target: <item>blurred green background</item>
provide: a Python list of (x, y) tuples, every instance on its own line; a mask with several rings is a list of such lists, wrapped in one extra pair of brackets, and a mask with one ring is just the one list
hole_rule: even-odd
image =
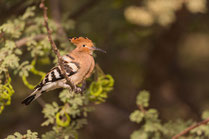
[[(147, 89), (151, 94), (151, 106), (159, 110), (161, 119), (167, 121), (180, 118), (200, 120), (200, 115), (202, 111), (209, 108), (209, 21), (208, 4), (207, 0), (146, 0), (142, 1), (138, 0), (68, 0), (49, 0), (45, 2), (49, 8), (48, 13), (50, 19), (63, 22), (67, 19), (71, 19), (69, 25), (73, 28), (65, 31), (68, 37), (77, 37), (82, 36), (90, 38), (98, 47), (107, 51), (107, 54), (97, 53), (96, 61), (101, 66), (105, 73), (111, 74), (115, 80), (115, 86), (106, 103), (98, 105), (88, 118), (88, 125), (80, 131), (80, 138), (89, 139), (128, 139), (133, 130), (137, 129), (137, 125), (129, 121), (129, 114), (136, 108), (135, 97), (140, 90)], [(20, 104), (21, 100), (26, 97), (31, 90), (27, 89), (18, 76), (13, 76), (12, 84), (16, 92), (12, 97), (12, 104), (6, 107), (0, 117), (0, 138), (3, 138), (10, 134), (13, 134), (15, 131), (24, 132), (28, 129), (42, 133), (48, 130), (46, 127), (39, 127), (44, 120), (41, 107), (36, 101), (27, 107)], [(0, 23), (2, 24), (9, 19), (22, 15), (27, 7), (35, 4), (37, 8), (36, 15), (42, 15), (42, 11), (38, 8), (40, 1), (4, 0), (0, 0)], [(56, 90), (42, 96), (45, 101), (50, 103), (54, 100), (58, 100), (58, 92), (61, 90)], [(46, 72), (54, 65), (42, 66), (36, 67)], [(35, 84), (40, 80), (36, 77), (31, 76), (31, 81)], [(28, 58), (23, 55), (22, 58)]]

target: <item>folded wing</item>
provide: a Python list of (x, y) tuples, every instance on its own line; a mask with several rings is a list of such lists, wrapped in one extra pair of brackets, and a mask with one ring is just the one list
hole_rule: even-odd
[[(54, 82), (64, 79), (64, 75), (62, 74), (60, 66), (58, 66), (51, 69), (51, 70), (45, 77), (34, 89), (36, 89), (41, 90), (43, 86), (51, 82)], [(79, 64), (75, 62), (71, 62), (67, 63), (64, 63), (64, 67), (66, 72), (69, 77), (73, 75), (78, 72), (79, 68)]]

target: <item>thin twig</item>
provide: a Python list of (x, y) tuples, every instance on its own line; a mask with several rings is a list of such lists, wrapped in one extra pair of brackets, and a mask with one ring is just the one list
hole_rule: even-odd
[(171, 138), (173, 139), (177, 139), (181, 136), (182, 136), (186, 134), (193, 129), (199, 127), (199, 126), (207, 124), (209, 122), (209, 118), (207, 119), (202, 121), (193, 125), (192, 125), (189, 127), (183, 130), (183, 131), (176, 135)]
[(46, 6), (45, 8), (44, 0), (41, 0), (40, 8), (44, 9), (43, 10), (44, 21), (46, 29), (47, 29), (48, 37), (49, 40), (52, 48), (54, 52), (57, 56), (59, 65), (60, 65), (61, 69), (61, 71), (67, 81), (67, 82), (70, 86), (72, 91), (76, 88), (75, 87), (71, 82), (70, 79), (69, 79), (64, 67), (63, 61), (58, 49), (57, 48), (55, 43), (52, 39), (51, 34), (51, 30), (49, 28), (48, 23), (47, 8)]
[(45, 108), (43, 107), (47, 104), (46, 103), (43, 99), (39, 97), (38, 99), (37, 97), (37, 101), (41, 106), (41, 107)]
[(8, 83), (8, 81), (10, 77), (8, 70), (4, 72), (5, 74), (5, 83), (4, 84)]
[(146, 111), (142, 105), (138, 105), (138, 107), (145, 115)]

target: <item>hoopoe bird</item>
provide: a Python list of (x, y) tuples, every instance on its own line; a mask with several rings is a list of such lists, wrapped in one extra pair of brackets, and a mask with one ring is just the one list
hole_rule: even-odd
[[(90, 39), (82, 37), (75, 37), (69, 40), (77, 47), (75, 49), (68, 54), (64, 55), (62, 58), (64, 63), (64, 67), (66, 72), (72, 83), (75, 86), (81, 83), (86, 79), (91, 76), (93, 70), (95, 66), (95, 62), (93, 57), (92, 55), (94, 50), (97, 50), (105, 53), (105, 51), (101, 49), (94, 47), (93, 43)], [(45, 92), (59, 88), (70, 88), (70, 86), (68, 85), (64, 75), (62, 75), (60, 66), (55, 66), (34, 89), (34, 91), (26, 98), (22, 101), (22, 104), (28, 105), (33, 101), (43, 94)]]

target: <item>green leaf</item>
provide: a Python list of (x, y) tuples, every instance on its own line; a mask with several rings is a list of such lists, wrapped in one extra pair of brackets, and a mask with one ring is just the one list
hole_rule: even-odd
[(71, 99), (74, 95), (71, 91), (70, 93), (68, 89), (64, 89), (61, 93), (60, 91), (59, 97), (62, 102), (65, 103), (70, 101), (70, 97)]
[(46, 134), (42, 134), (42, 139), (57, 139), (57, 133), (54, 131), (50, 131), (48, 132), (44, 133)]
[(162, 127), (162, 126), (159, 121), (154, 121), (156, 122), (150, 121), (146, 121), (146, 124), (144, 126), (144, 131), (149, 132), (157, 132), (161, 131)]
[(40, 139), (38, 137), (38, 133), (36, 132), (32, 132), (31, 130), (27, 130), (27, 134), (23, 136), (28, 139)]
[(19, 76), (22, 77), (24, 76), (27, 77), (29, 76), (29, 71), (31, 70), (32, 66), (33, 65), (30, 65), (28, 61), (25, 61), (21, 63), (19, 67), (18, 65), (18, 67), (14, 72), (16, 75), (19, 71)]
[(15, 30), (14, 24), (10, 22), (6, 22), (8, 23), (4, 23), (4, 24), (0, 26), (0, 30), (4, 32), (4, 33), (11, 34), (15, 32), (14, 30)]
[(14, 135), (10, 135), (5, 138), (7, 139), (17, 139)]
[(139, 105), (143, 106), (144, 107), (148, 107), (149, 106), (149, 102), (150, 96), (149, 92), (145, 90), (141, 91), (140, 91), (137, 97), (136, 104)]
[(83, 118), (81, 119), (76, 120), (76, 122), (72, 123), (72, 127), (75, 127), (73, 128), (77, 130), (80, 129), (85, 125), (87, 124), (87, 120)]
[(135, 111), (131, 113), (130, 118), (131, 121), (134, 122), (139, 123), (143, 120), (144, 116), (144, 113), (138, 110), (135, 110)]
[(150, 120), (154, 120), (158, 119), (158, 111), (155, 109), (149, 109), (148, 112), (147, 110), (145, 115), (147, 119), (148, 118)]
[(19, 49), (15, 49), (14, 53), (17, 55), (21, 55), (22, 53), (23, 52)]
[(14, 42), (15, 41), (7, 40), (6, 39), (5, 46), (6, 47), (10, 50), (13, 50), (16, 46)]
[(131, 135), (130, 138), (133, 139), (148, 139), (148, 136), (146, 132), (140, 130), (136, 130), (138, 131), (134, 131)]
[(168, 122), (163, 125), (164, 129), (162, 132), (166, 135), (169, 136), (173, 136), (178, 133), (180, 132), (192, 124), (193, 124), (193, 121), (189, 120), (187, 121), (179, 119), (178, 119), (174, 121), (170, 121)]
[(209, 110), (207, 110), (203, 112), (201, 118), (204, 119), (208, 119), (209, 117)]
[(38, 133), (36, 132), (32, 132), (31, 130), (27, 130), (27, 133), (23, 135), (18, 132), (15, 132), (14, 135), (10, 135), (5, 139), (40, 139), (38, 137)]
[(42, 112), (44, 113), (44, 117), (48, 119), (43, 123), (42, 122), (42, 126), (48, 126), (49, 124), (53, 124), (55, 121), (56, 114), (59, 110), (59, 107), (57, 103), (55, 102), (51, 103), (53, 104), (46, 104)]
[(34, 6), (30, 7), (28, 7), (25, 12), (21, 18), (23, 19), (21, 20), (26, 20), (26, 19), (35, 15), (34, 12), (34, 10), (37, 8)]

